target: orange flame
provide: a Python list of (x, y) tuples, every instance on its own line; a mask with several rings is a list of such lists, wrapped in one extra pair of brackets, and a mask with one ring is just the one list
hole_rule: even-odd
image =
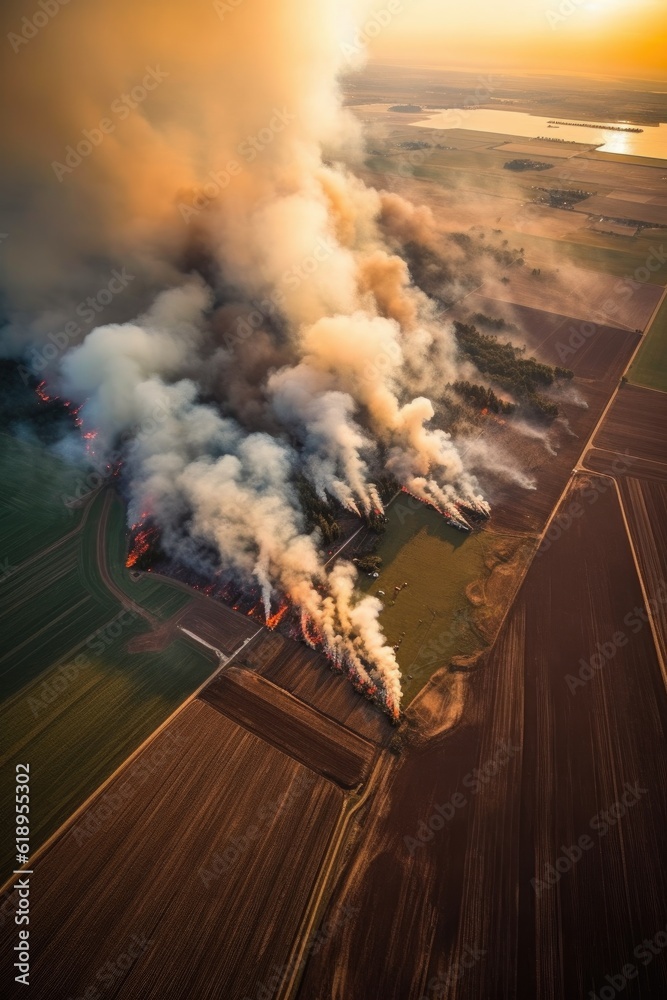
[(269, 629), (275, 629), (278, 625), (286, 613), (289, 607), (290, 606), (286, 603), (279, 608), (277, 612), (266, 620), (266, 624)]

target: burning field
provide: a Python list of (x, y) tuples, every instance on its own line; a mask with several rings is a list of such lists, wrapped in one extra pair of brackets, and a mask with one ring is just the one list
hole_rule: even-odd
[[(203, 13), (188, 24), (186, 39), (155, 38), (150, 2), (139, 11), (125, 1), (117, 21), (139, 41), (148, 39), (166, 68), (153, 98), (160, 113), (145, 110), (97, 151), (75, 179), (85, 221), (63, 230), (61, 201), (40, 206), (47, 233), (58, 232), (63, 273), (17, 281), (11, 295), (8, 337), (17, 358), (39, 349), (77, 300), (84, 262), (124, 255), (124, 300), (112, 305), (106, 322), (53, 341), (67, 345), (39, 385), (40, 400), (66, 399), (76, 427), (59, 445), (115, 470), (127, 504), (132, 537), (128, 569), (159, 569), (236, 599), (273, 628), (284, 620), (396, 721), (403, 690), (397, 658), (379, 623), (380, 601), (359, 591), (353, 562), (330, 558), (343, 517), (374, 527), (383, 521), (385, 500), (400, 488), (429, 505), (464, 534), (486, 518), (499, 480), (534, 486), (502, 447), (488, 447), (479, 433), (479, 418), (491, 407), (518, 408), (525, 420), (552, 420), (559, 407), (542, 395), (572, 374), (540, 363), (492, 335), (458, 331), (446, 313), (449, 304), (485, 280), (495, 282), (517, 256), (492, 238), (473, 250), (469, 236), (442, 233), (427, 208), (365, 183), (355, 173), (363, 147), (359, 123), (343, 106), (336, 78), (346, 66), (341, 47), (349, 13), (334, 2), (240, 6), (213, 45)], [(138, 65), (113, 32), (95, 62), (102, 96), (122, 89)], [(250, 48), (255, 53), (251, 79), (233, 56)], [(100, 194), (111, 171), (116, 199), (113, 212)], [(82, 33), (98, 29), (98, 14), (87, 9), (80, 21)], [(75, 180), (57, 159), (62, 191), (72, 190)], [(32, 250), (30, 227), (24, 226), (17, 259)], [(25, 117), (48, 112), (27, 93)], [(220, 112), (218, 93), (237, 95)], [(197, 130), (180, 108), (196, 108)], [(78, 82), (73, 77), (72, 110), (77, 108)], [(34, 155), (17, 134), (18, 150)], [(176, 13), (172, 0), (158, 14)]]

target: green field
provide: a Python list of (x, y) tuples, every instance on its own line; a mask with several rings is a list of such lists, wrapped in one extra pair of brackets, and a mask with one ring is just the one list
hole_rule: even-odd
[[(403, 676), (404, 706), (416, 695), (436, 669), (447, 664), (453, 654), (468, 654), (487, 644), (475, 628), (473, 607), (466, 598), (465, 589), (468, 584), (488, 576), (485, 560), (493, 543), (493, 535), (487, 532), (464, 534), (449, 526), (436, 511), (402, 494), (388, 509), (388, 525), (376, 552), (384, 559), (379, 578), (360, 577), (360, 589), (376, 596), (379, 590), (385, 590), (380, 621), (390, 645), (400, 643), (397, 655)], [(394, 588), (406, 582), (408, 586), (396, 593)]]
[[(0, 624), (5, 638), (0, 663), (2, 741), (0, 755), (7, 778), (3, 796), (3, 879), (10, 865), (12, 776), (16, 762), (30, 763), (32, 850), (36, 849), (182, 701), (214, 671), (214, 660), (180, 639), (161, 652), (127, 652), (127, 641), (150, 628), (144, 618), (126, 611), (99, 573), (97, 557), (98, 530), (107, 492), (99, 491), (83, 510), (73, 513), (64, 506), (60, 490), (72, 485), (70, 471), (45, 449), (4, 438), (0, 462), (10, 473), (0, 484), (3, 538), (13, 540), (12, 570), (0, 582)], [(125, 530), (122, 504), (115, 498), (110, 510), (105, 537), (108, 570), (115, 584), (159, 619), (166, 619), (189, 600), (187, 592), (160, 580), (143, 579), (136, 584), (125, 569)], [(30, 491), (23, 487), (22, 476), (31, 482), (43, 463), (49, 488), (28, 498), (37, 506), (37, 545), (25, 504)]]
[(54, 542), (76, 527), (82, 516), (81, 510), (72, 510), (66, 506), (63, 497), (71, 496), (84, 476), (82, 471), (66, 465), (42, 446), (0, 434), (0, 575)]
[[(541, 257), (554, 254), (555, 249), (563, 263), (570, 263), (581, 268), (632, 279), (637, 268), (645, 270), (647, 260), (652, 250), (660, 250), (665, 241), (663, 235), (662, 240), (655, 236), (642, 236), (630, 238), (626, 236), (618, 236), (618, 246), (602, 245), (596, 240), (592, 242), (589, 231), (581, 230), (582, 236), (574, 232), (571, 239), (565, 240), (517, 233), (516, 238), (525, 249), (526, 261), (530, 267), (531, 252)], [(667, 259), (650, 276), (651, 283), (661, 285), (667, 283)]]
[(667, 391), (667, 298), (666, 298), (653, 322), (627, 375), (630, 382), (638, 385), (660, 390)]

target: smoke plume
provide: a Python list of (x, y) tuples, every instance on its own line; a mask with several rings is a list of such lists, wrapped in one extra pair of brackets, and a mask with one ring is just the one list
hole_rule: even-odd
[[(4, 333), (5, 351), (36, 354), (44, 343), (66, 344), (49, 374), (49, 385), (77, 403), (84, 431), (96, 431), (95, 455), (111, 454), (121, 439), (129, 524), (150, 520), (159, 527), (162, 547), (174, 562), (207, 574), (226, 574), (245, 587), (260, 587), (267, 618), (286, 600), (300, 612), (305, 640), (318, 645), (392, 714), (398, 714), (401, 695), (399, 667), (378, 623), (380, 601), (355, 594), (356, 569), (344, 560), (327, 567), (320, 533), (308, 529), (295, 482), (302, 476), (320, 498), (362, 515), (382, 510), (376, 478), (390, 472), (400, 485), (465, 526), (463, 510), (488, 510), (459, 442), (438, 424), (435, 402), (444, 385), (466, 372), (437, 302), (419, 286), (397, 247), (408, 242), (434, 283), (447, 279), (429, 257), (430, 212), (363, 184), (351, 171), (363, 149), (358, 124), (342, 107), (338, 81), (347, 66), (345, 53), (364, 5), (348, 0), (245, 0), (235, 3), (118, 0), (111, 11), (90, 3), (67, 7), (15, 56), (13, 91), (19, 104), (4, 131), (16, 150), (8, 165), (10, 198), (1, 207), (12, 250), (5, 274), (8, 320)], [(130, 280), (87, 328), (80, 305), (122, 265)], [(6, 14), (19, 29), (22, 8), (11, 3)], [(462, 257), (452, 247), (451, 270)]]

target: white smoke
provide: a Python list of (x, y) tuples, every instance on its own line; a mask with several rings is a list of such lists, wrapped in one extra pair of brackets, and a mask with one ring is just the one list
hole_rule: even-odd
[[(489, 512), (472, 469), (483, 456), (481, 443), (465, 456), (451, 434), (436, 425), (434, 399), (461, 369), (452, 331), (387, 242), (387, 232), (417, 238), (433, 224), (429, 212), (366, 186), (343, 166), (360, 148), (359, 128), (342, 106), (336, 78), (345, 67), (343, 40), (365, 5), (348, 0), (256, 0), (232, 10), (217, 40), (210, 38), (210, 3), (194, 14), (173, 0), (136, 6), (120, 0), (104, 54), (95, 46), (100, 96), (86, 103), (86, 115), (98, 114), (143, 64), (146, 43), (157, 47), (169, 72), (151, 115), (148, 99), (124, 134), (120, 128), (80, 169), (81, 204), (94, 206), (69, 234), (60, 209), (42, 209), (66, 245), (63, 276), (45, 275), (41, 293), (45, 311), (63, 310), (61, 296), (81, 294), (74, 264), (118, 248), (133, 253), (146, 291), (162, 279), (165, 289), (135, 321), (101, 324), (65, 355), (60, 366), (60, 389), (79, 404), (83, 430), (96, 430), (96, 457), (112, 453), (120, 437), (125, 441), (123, 473), (131, 525), (152, 518), (169, 558), (206, 574), (227, 573), (245, 586), (259, 586), (267, 616), (286, 598), (301, 614), (305, 640), (323, 645), (330, 657), (396, 716), (401, 696), (399, 667), (379, 625), (380, 601), (355, 593), (356, 570), (348, 561), (325, 567), (320, 533), (308, 530), (294, 480), (305, 476), (321, 500), (335, 500), (354, 513), (382, 510), (375, 479), (388, 471), (407, 489), (465, 527), (463, 510)], [(87, 7), (78, 14), (81, 37), (102, 30), (98, 14)], [(154, 24), (170, 17), (185, 35), (155, 39)], [(17, 298), (17, 317), (39, 283), (33, 273)], [(62, 110), (64, 135), (77, 137), (69, 106)], [(227, 177), (202, 198), (197, 190), (210, 176)], [(70, 57), (56, 49), (49, 58), (60, 70)], [(484, 454), (484, 462), (500, 471), (502, 459)], [(47, 111), (29, 103), (24, 118)], [(174, 223), (179, 213), (188, 223), (183, 234)], [(77, 178), (65, 178), (69, 199)], [(85, 73), (71, 99), (85, 90)], [(196, 262), (198, 277), (182, 261)]]

